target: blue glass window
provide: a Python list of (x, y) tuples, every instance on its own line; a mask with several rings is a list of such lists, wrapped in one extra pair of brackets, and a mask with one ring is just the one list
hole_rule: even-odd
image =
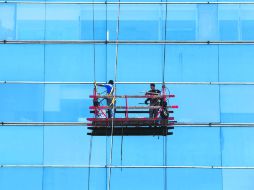
[(0, 112), (1, 112), (0, 117), (0, 121), (7, 122), (33, 122), (37, 121), (39, 122), (43, 121), (43, 94), (44, 86), (42, 85), (28, 85), (24, 84), (22, 85), (16, 84), (6, 85), (2, 84), (1, 86), (0, 84), (0, 105), (1, 103)]
[(0, 153), (1, 155), (0, 160), (1, 164), (42, 164), (43, 160), (43, 128), (39, 126), (33, 126), (29, 127), (27, 126), (23, 127), (21, 126), (13, 127), (8, 126), (0, 128)]
[(253, 106), (254, 108), (254, 103), (252, 100), (254, 93), (253, 86), (247, 86), (249, 85), (245, 86), (223, 86), (222, 85), (220, 94), (221, 108), (221, 121), (224, 122), (253, 122), (254, 120), (254, 111)]
[(43, 169), (39, 168), (1, 168), (0, 171), (0, 189), (4, 189), (13, 190), (17, 189), (24, 190), (42, 190), (42, 175)]
[(15, 39), (15, 32), (16, 34), (15, 28), (16, 24), (15, 15), (15, 11), (16, 7), (17, 6), (8, 4), (8, 5), (1, 4), (0, 7), (0, 40), (11, 40)]
[[(0, 80), (25, 81), (43, 81), (44, 79), (44, 46), (42, 45), (37, 45), (25, 44), (21, 45), (5, 44), (1, 44), (0, 47), (1, 57), (0, 68), (1, 66), (0, 73)], [(10, 56), (10, 51), (12, 54), (12, 56)]]

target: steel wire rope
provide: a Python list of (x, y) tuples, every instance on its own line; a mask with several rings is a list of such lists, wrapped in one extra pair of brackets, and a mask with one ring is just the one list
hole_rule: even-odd
[[(44, 59), (43, 62), (44, 66), (43, 71), (43, 78), (45, 83), (46, 76), (46, 72), (45, 74), (46, 70), (46, 44), (44, 44), (43, 48), (43, 52), (44, 56), (43, 54)], [(46, 32), (47, 16), (47, 7), (46, 0), (45, 0), (44, 11), (44, 40), (46, 40)], [(44, 163), (45, 146), (45, 127), (43, 124), (42, 128), (43, 126), (43, 131), (42, 135), (43, 141), (42, 149), (43, 161), (43, 165)], [(44, 112), (45, 104), (45, 91), (46, 93), (45, 86), (47, 84), (44, 84), (43, 87), (43, 107), (42, 114), (43, 112), (42, 117), (44, 123), (45, 121), (45, 116)], [(44, 167), (42, 170), (42, 190), (44, 190), (44, 178), (45, 174), (44, 171)], [(15, 11), (17, 11), (16, 9)]]
[[(91, 135), (90, 140), (89, 152), (88, 171), (88, 190), (90, 190), (90, 186), (91, 170), (91, 166), (90, 168), (91, 164), (92, 155), (93, 141), (93, 135)], [(95, 44), (93, 44), (93, 71), (95, 87), (96, 88), (96, 53)], [(95, 40), (95, 15), (94, 6), (95, 6), (93, 3), (92, 8), (92, 20), (93, 18), (92, 31), (93, 31), (92, 34), (93, 40)], [(95, 91), (96, 94), (96, 89)], [(93, 1), (94, 3), (94, 0)]]
[[(106, 54), (106, 81), (108, 81), (107, 74), (108, 76), (108, 45), (107, 41), (109, 40), (108, 27), (108, 7), (107, 0), (105, 0), (106, 7), (106, 11), (105, 15), (106, 19), (105, 18), (106, 26), (106, 32), (105, 30), (106, 34), (105, 33), (106, 37), (106, 45), (105, 43), (106, 50), (105, 48)], [(105, 150), (106, 154), (106, 167), (108, 163), (108, 130), (106, 130), (106, 144), (105, 142), (106, 146), (106, 152)], [(108, 169), (106, 169), (106, 173), (105, 171), (106, 177), (105, 187), (107, 190), (107, 185), (108, 173)]]
[[(219, 129), (220, 146), (220, 157), (221, 167), (223, 167), (223, 158), (222, 145), (222, 141), (223, 135), (222, 126), (220, 126)], [(220, 80), (220, 62), (219, 55), (220, 47), (218, 44), (218, 50), (217, 48), (218, 55), (217, 59), (218, 63), (218, 69), (217, 67), (218, 71), (217, 69), (218, 75), (217, 73), (218, 77), (218, 83)], [(221, 123), (221, 87), (222, 86), (218, 85), (218, 88), (219, 92), (218, 90), (219, 98), (219, 105), (220, 121)], [(223, 180), (223, 172), (222, 172), (223, 170), (221, 169), (221, 180)], [(222, 184), (222, 190), (224, 189), (223, 186), (223, 181)]]
[[(162, 126), (166, 129), (164, 129), (163, 144), (163, 165), (166, 166), (167, 164), (167, 133), (168, 131), (167, 126)], [(165, 75), (166, 57), (166, 44), (164, 44), (163, 47), (163, 56), (162, 73), (162, 85), (163, 95), (165, 92)], [(168, 5), (166, 2), (165, 9), (165, 15), (164, 32), (164, 40), (168, 39), (167, 38), (167, 15)], [(164, 168), (164, 190), (167, 190), (167, 168)], [(166, 1), (167, 3), (167, 0)]]
[[(116, 88), (117, 75), (118, 63), (118, 44), (117, 42), (116, 46), (115, 67), (114, 74), (114, 88), (112, 104), (113, 102), (113, 112), (111, 121), (111, 137), (110, 152), (110, 156), (109, 165), (111, 166), (112, 165), (113, 153), (113, 140), (114, 124), (115, 110), (115, 106)], [(119, 38), (120, 14), (120, 4), (119, 2), (118, 7), (117, 21), (116, 34), (116, 40), (118, 43)], [(111, 186), (111, 178), (112, 168), (110, 167), (109, 170), (108, 181), (107, 186), (107, 190), (110, 190)], [(120, 2), (120, 1), (121, 0), (117, 1)]]

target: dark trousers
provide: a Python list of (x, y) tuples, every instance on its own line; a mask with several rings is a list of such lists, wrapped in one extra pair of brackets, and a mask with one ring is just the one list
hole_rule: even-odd
[(156, 118), (156, 117), (158, 113), (159, 109), (149, 109), (149, 118)]
[(111, 107), (110, 108), (109, 110), (108, 108), (108, 118), (112, 118), (112, 111), (113, 105), (112, 100), (114, 99), (110, 98), (107, 98), (107, 106)]

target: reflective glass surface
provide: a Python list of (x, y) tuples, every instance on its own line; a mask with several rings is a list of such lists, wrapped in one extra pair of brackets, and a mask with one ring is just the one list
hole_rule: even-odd
[[(105, 176), (106, 174), (105, 169), (91, 169), (89, 172), (87, 168), (56, 168), (54, 169), (45, 169), (44, 174), (43, 188), (47, 190), (51, 190), (60, 189), (66, 190), (74, 188), (78, 190), (87, 189), (93, 189), (93, 190), (106, 188), (105, 187), (105, 181), (106, 183)], [(90, 176), (90, 182), (91, 181), (88, 185), (88, 176)]]
[(18, 168), (1, 168), (0, 171), (0, 188), (3, 189), (13, 190), (18, 189), (34, 190), (34, 189), (38, 190), (42, 190), (42, 177), (43, 169), (39, 168), (31, 168), (33, 169), (22, 168), (16, 169)]
[(136, 190), (141, 189), (163, 189), (163, 170), (161, 169), (112, 169), (112, 180), (111, 185), (112, 189), (116, 190), (120, 187), (125, 190), (130, 189)]
[(39, 122), (43, 121), (43, 98), (44, 86), (42, 85), (37, 85), (21, 84), (23, 85), (15, 84), (9, 85), (1, 84), (0, 87), (0, 105), (1, 103), (0, 112), (0, 121), (5, 122), (33, 122), (37, 121)]
[[(191, 188), (198, 190), (207, 189), (211, 190), (215, 189), (220, 190), (224, 189), (222, 178), (222, 171), (218, 169), (219, 170), (207, 169), (167, 169), (167, 173), (168, 185), (167, 183), (168, 188), (183, 190), (185, 190)], [(182, 179), (183, 180), (178, 180), (178, 179)]]
[(221, 166), (221, 142), (222, 140), (220, 134), (220, 128), (196, 127), (185, 127), (181, 128), (176, 126), (172, 131), (173, 135), (167, 137), (167, 155), (168, 165), (177, 165), (175, 166), (183, 165), (188, 166), (199, 165), (213, 166), (211, 165)]
[[(0, 127), (0, 190), (58, 190), (105, 189), (128, 190), (142, 189), (207, 190), (253, 190), (253, 170), (249, 168), (254, 166), (253, 141), (253, 127), (242, 127), (241, 123), (254, 123), (253, 85), (245, 85), (240, 82), (253, 82), (253, 44), (166, 44), (113, 44), (108, 42), (116, 40), (157, 42), (165, 40), (179, 42), (201, 41), (236, 42), (254, 41), (254, 5), (248, 4), (145, 4), (63, 4), (0, 3), (0, 10), (0, 93), (0, 121), (3, 126), (8, 122), (82, 122), (81, 126), (56, 124), (52, 126), (40, 126), (23, 124), (23, 126), (4, 126)], [(176, 98), (170, 98), (167, 104), (180, 106), (171, 114), (178, 123), (189, 123), (194, 125), (175, 126), (173, 135), (165, 137), (152, 136), (146, 137), (142, 136), (92, 137), (87, 134), (91, 132), (86, 125), (87, 118), (94, 117), (88, 108), (94, 103), (88, 96), (93, 94), (93, 84), (67, 84), (63, 82), (106, 82), (111, 79), (120, 82), (198, 82), (206, 84), (166, 84), (167, 93), (174, 94)], [(116, 95), (144, 95), (150, 88), (149, 84), (116, 84)], [(121, 98), (116, 101), (116, 106), (144, 106), (145, 98)], [(148, 113), (133, 113), (128, 117), (149, 118)], [(59, 40), (55, 44), (40, 42), (34, 45), (34, 40)], [(234, 82), (229, 85), (220, 85), (208, 82)], [(103, 44), (94, 44), (91, 40), (103, 40)], [(220, 123), (236, 123), (232, 126), (220, 126)], [(105, 94), (105, 88), (98, 86), (98, 91)], [(118, 113), (115, 117), (124, 118), (124, 114)], [(59, 82), (55, 84), (43, 84), (43, 82)], [(161, 90), (161, 85), (156, 84), (156, 89)], [(202, 122), (206, 126), (194, 126)], [(219, 169), (215, 166), (233, 168)], [(107, 105), (103, 100), (100, 105)], [(85, 41), (90, 43), (78, 44)], [(170, 167), (165, 170), (164, 165)], [(66, 39), (69, 43), (63, 44)], [(42, 82), (34, 84), (30, 82)]]
[(221, 45), (223, 46), (219, 46), (219, 63), (220, 67), (219, 74), (220, 81), (224, 82), (228, 81), (228, 82), (232, 81), (243, 82), (253, 81), (253, 75), (252, 71), (253, 65), (252, 63), (253, 55), (252, 53), (254, 48), (253, 46), (246, 45), (230, 46)]
[(91, 89), (85, 88), (81, 85), (46, 85), (45, 88), (45, 92), (44, 115), (44, 121), (52, 121), (52, 122), (56, 121), (60, 122), (61, 121), (85, 122), (86, 120), (87, 114), (89, 114), (89, 109), (85, 109), (90, 105), (92, 101), (88, 98), (92, 93), (92, 87)]
[[(0, 44), (1, 59), (0, 64), (1, 69), (0, 70), (0, 80), (14, 80), (18, 81), (19, 80), (24, 81), (22, 80), (33, 81), (40, 81), (44, 80), (44, 46), (42, 45), (33, 45), (29, 44), (25, 45), (10, 44), (6, 45)], [(11, 52), (12, 56), (9, 56)]]
[(1, 154), (0, 163), (3, 164), (42, 164), (43, 162), (43, 127), (37, 126), (27, 126), (21, 127), (23, 126), (12, 127), (8, 126), (10, 127), (4, 127), (0, 128), (0, 156)]
[[(168, 45), (164, 47), (166, 51), (165, 58), (165, 81), (181, 81), (183, 82), (190, 81), (194, 82), (199, 81), (214, 81), (214, 82), (218, 81), (218, 77), (220, 57), (218, 59), (218, 46), (214, 45), (208, 45), (210, 46), (204, 45)], [(163, 59), (161, 62), (164, 63)], [(160, 72), (157, 73), (160, 74)]]
[(220, 97), (221, 103), (221, 121), (224, 122), (253, 122), (254, 120), (253, 115), (254, 111), (253, 106), (253, 101), (251, 101), (254, 92), (253, 90), (253, 86), (250, 86), (247, 85), (243, 86), (225, 86), (221, 87)]
[[(46, 45), (45, 50), (45, 81), (70, 81), (74, 82), (91, 81), (95, 79), (99, 81), (104, 81), (106, 76), (105, 69), (106, 71), (106, 64), (105, 57), (106, 59), (105, 47), (102, 45)], [(96, 69), (96, 72), (94, 72), (94, 65)], [(58, 73), (57, 75), (54, 73)]]
[(250, 170), (223, 170), (223, 176), (224, 188), (235, 190), (240, 189), (251, 189), (253, 188), (253, 184), (251, 179), (253, 178), (254, 171), (249, 169)]
[[(252, 128), (238, 127), (240, 128), (234, 128), (232, 129), (228, 128), (224, 128), (222, 132), (222, 151), (223, 159), (222, 161), (224, 166), (254, 166), (252, 147), (250, 146), (253, 142), (253, 137), (252, 139), (254, 129)], [(230, 140), (233, 139), (235, 140)]]
[(1, 4), (0, 7), (0, 40), (10, 40), (15, 39), (15, 29), (14, 29), (16, 24), (15, 15), (14, 10), (15, 12), (15, 6), (11, 5), (8, 4), (8, 5)]

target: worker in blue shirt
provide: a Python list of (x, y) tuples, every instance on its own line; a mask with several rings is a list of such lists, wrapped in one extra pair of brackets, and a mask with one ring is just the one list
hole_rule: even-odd
[(106, 88), (107, 95), (110, 96), (106, 98), (107, 102), (107, 106), (111, 107), (112, 108), (108, 109), (108, 118), (111, 118), (112, 116), (112, 109), (114, 102), (113, 94), (114, 92), (114, 81), (112, 80), (108, 80), (110, 81), (106, 84), (98, 84), (98, 86), (101, 86)]

